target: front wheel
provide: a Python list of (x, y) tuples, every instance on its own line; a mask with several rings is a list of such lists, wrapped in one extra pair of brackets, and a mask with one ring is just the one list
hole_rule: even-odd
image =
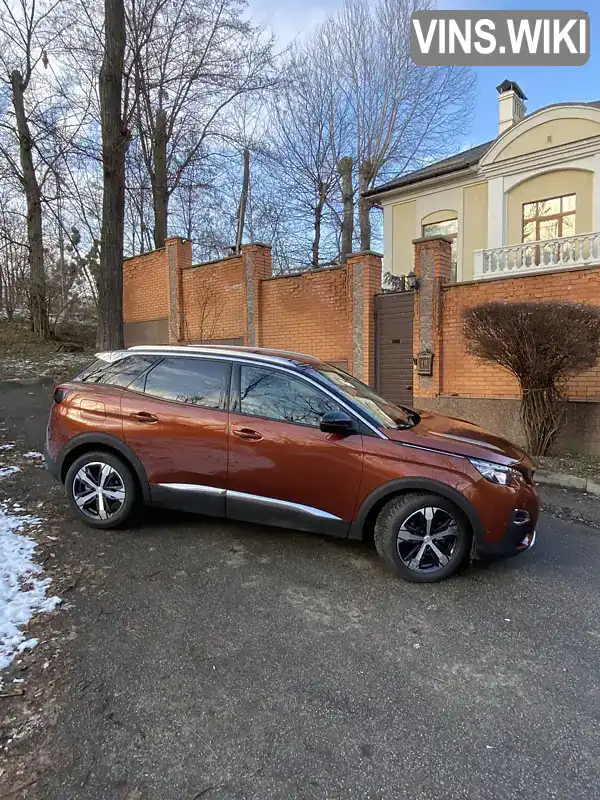
[(374, 541), (378, 553), (394, 570), (403, 579), (414, 582), (433, 582), (441, 580), (453, 574), (466, 559), (471, 543), (471, 529), (463, 513), (452, 503), (442, 496), (428, 493), (412, 494), (397, 496), (386, 504), (380, 512), (375, 525)]
[(75, 460), (68, 470), (65, 481), (65, 490), (70, 504), (78, 517), (91, 527), (107, 529), (123, 526), (133, 515), (139, 504), (139, 490), (130, 467), (121, 459), (110, 453), (100, 451), (86, 453)]

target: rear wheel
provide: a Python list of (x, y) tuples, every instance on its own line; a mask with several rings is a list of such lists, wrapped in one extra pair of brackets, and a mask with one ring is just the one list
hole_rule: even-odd
[(86, 453), (75, 460), (67, 472), (65, 483), (66, 494), (70, 504), (77, 516), (89, 526), (107, 529), (121, 526), (131, 519), (139, 504), (139, 490), (130, 467), (120, 458), (110, 453), (100, 451)]
[(427, 493), (402, 495), (393, 499), (383, 507), (376, 521), (374, 539), (377, 552), (394, 570), (403, 579), (414, 582), (435, 582), (450, 576), (460, 567), (468, 555), (472, 537), (470, 527), (463, 513), (450, 501), (439, 495)]

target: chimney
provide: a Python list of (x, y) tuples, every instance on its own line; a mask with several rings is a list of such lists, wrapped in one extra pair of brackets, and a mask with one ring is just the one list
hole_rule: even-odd
[(499, 94), (499, 118), (498, 133), (500, 135), (517, 123), (525, 116), (525, 106), (524, 102), (527, 98), (517, 83), (509, 80), (504, 80), (501, 84), (496, 87)]

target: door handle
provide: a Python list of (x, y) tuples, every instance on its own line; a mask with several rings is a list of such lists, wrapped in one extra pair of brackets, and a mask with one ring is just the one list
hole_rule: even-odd
[(154, 423), (158, 422), (158, 417), (148, 412), (142, 411), (140, 412), (131, 413), (130, 417), (135, 420), (142, 423)]
[(244, 440), (253, 441), (258, 441), (263, 438), (262, 434), (255, 430), (248, 428), (233, 428), (232, 432), (236, 437)]

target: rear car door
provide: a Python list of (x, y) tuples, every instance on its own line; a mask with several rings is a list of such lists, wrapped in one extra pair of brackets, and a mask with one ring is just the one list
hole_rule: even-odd
[(220, 515), (224, 514), (228, 449), (228, 414), (227, 405), (231, 368), (230, 361), (173, 355), (163, 359), (130, 385), (123, 393), (121, 404), (124, 440), (135, 452), (145, 468), (153, 501), (201, 512)]
[[(59, 427), (63, 430), (67, 437), (59, 444), (64, 445), (71, 436), (88, 433), (102, 432), (122, 439), (121, 399), (123, 388), (127, 386), (156, 362), (158, 356), (142, 354), (124, 355), (120, 352), (114, 354), (106, 353), (98, 355), (97, 359), (79, 373), (73, 380), (73, 389), (70, 393), (70, 413)], [(53, 413), (61, 414), (65, 406), (57, 406)]]
[(291, 373), (257, 365), (241, 364), (235, 368), (231, 402), (227, 512), (228, 517), (345, 535), (353, 518), (361, 479), (363, 456), (362, 435), (343, 435), (322, 432), (319, 427), (320, 419), (326, 412), (343, 410), (336, 400), (308, 381)]

